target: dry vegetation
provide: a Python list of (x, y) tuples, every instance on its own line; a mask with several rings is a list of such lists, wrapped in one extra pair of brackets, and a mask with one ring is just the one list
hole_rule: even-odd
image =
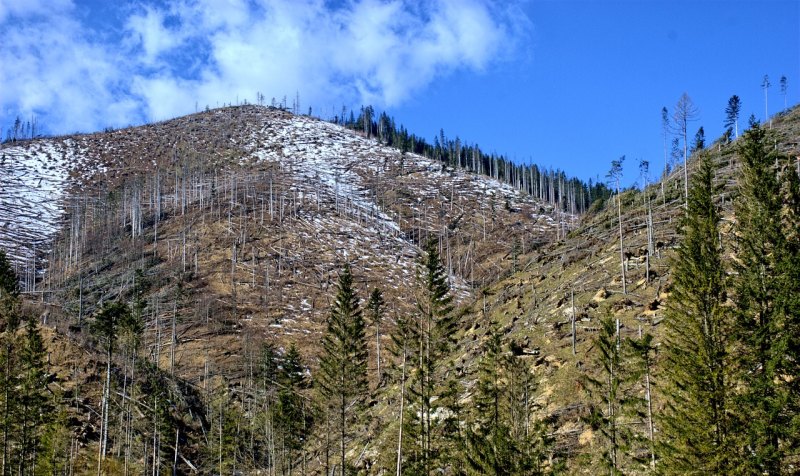
[[(90, 352), (84, 324), (101, 302), (130, 294), (135, 269), (143, 269), (150, 281), (144, 346), (150, 359), (182, 385), (201, 394), (215, 384), (217, 375), (242, 386), (253, 371), (253, 359), (265, 339), (284, 347), (295, 342), (313, 368), (338, 271), (350, 261), (362, 299), (375, 286), (383, 288), (391, 319), (413, 310), (412, 294), (420, 245), (429, 237), (437, 237), (462, 313), (457, 366), (469, 375), (492, 320), (516, 351), (532, 361), (541, 380), (539, 413), (550, 421), (559, 453), (596, 454), (591, 433), (580, 421), (586, 405), (582, 374), (593, 371), (589, 362), (599, 317), (611, 314), (620, 320), (623, 337), (649, 331), (657, 336), (664, 302), (669, 296), (669, 255), (675, 245), (683, 195), (682, 170), (675, 170), (665, 181), (666, 198), (660, 185), (621, 194), (628, 291), (622, 295), (615, 206), (611, 202), (581, 218), (565, 215), (493, 180), (447, 168), (426, 158), (402, 153), (334, 125), (268, 108), (246, 106), (209, 111), (157, 124), (105, 133), (39, 140), (0, 149), (2, 156), (15, 159), (14, 174), (33, 161), (58, 169), (65, 191), (54, 196), (61, 209), (49, 212), (48, 228), (37, 232), (36, 217), (0, 233), (0, 244), (14, 248), (30, 297), (54, 329), (48, 336), (56, 382), (75, 403), (73, 429), (81, 428), (81, 445), (96, 439), (97, 369), (100, 358)], [(30, 180), (17, 179), (14, 192), (17, 202), (0, 195), (5, 222), (20, 210), (46, 201)], [(726, 206), (735, 192), (734, 171), (736, 164), (734, 146), (714, 144), (709, 150), (720, 164), (719, 181), (727, 187), (720, 199)], [(776, 120), (777, 145), (794, 156), (799, 155), (800, 109)], [(380, 429), (391, 420), (392, 388), (387, 389), (374, 407), (373, 454), (381, 444)], [(647, 199), (652, 207), (652, 255), (649, 251)], [(572, 354), (572, 317), (577, 330)], [(36, 281), (33, 270), (47, 266)]]

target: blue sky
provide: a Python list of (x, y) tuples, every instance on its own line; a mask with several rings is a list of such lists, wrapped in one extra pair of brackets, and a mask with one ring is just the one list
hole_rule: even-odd
[(763, 75), (770, 76), (769, 113), (784, 108), (778, 78), (788, 76), (787, 104), (800, 103), (800, 3), (795, 0), (735, 1), (539, 1), (439, 0), (426, 2), (367, 0), (336, 2), (317, 0), (199, 0), (118, 2), (65, 0), (0, 0), (0, 113), (4, 130), (18, 114), (25, 118), (35, 114), (47, 133), (64, 133), (138, 124), (193, 112), (195, 108), (245, 100), (254, 102), (258, 91), (268, 98), (300, 95), (301, 108), (327, 117), (345, 105), (353, 107), (369, 103), (391, 114), (413, 132), (431, 138), (440, 130), (518, 160), (560, 168), (585, 179), (604, 176), (612, 160), (626, 154), (626, 182), (633, 183), (638, 159), (649, 160), (654, 176), (664, 167), (660, 112), (663, 105), (671, 109), (685, 90), (701, 112), (691, 131), (702, 125), (711, 141), (723, 132), (724, 107), (732, 93), (742, 97), (742, 123), (752, 113), (764, 119)]

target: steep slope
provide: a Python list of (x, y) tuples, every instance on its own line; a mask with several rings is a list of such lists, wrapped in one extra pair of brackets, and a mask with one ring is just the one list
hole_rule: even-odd
[[(669, 299), (671, 286), (670, 261), (675, 247), (679, 245), (678, 225), (683, 211), (683, 168), (677, 165), (669, 175), (643, 191), (631, 190), (622, 193), (622, 221), (627, 293), (623, 295), (616, 196), (584, 217), (565, 239), (552, 242), (520, 258), (520, 271), (484, 289), (485, 300), (476, 302), (472, 325), (463, 330), (462, 352), (455, 357), (472, 369), (486, 336), (489, 321), (497, 323), (507, 342), (513, 343), (510, 350), (531, 360), (540, 379), (542, 392), (537, 401), (540, 417), (547, 419), (556, 442), (556, 451), (568, 459), (568, 473), (595, 474), (597, 458), (603, 450), (597, 437), (583, 419), (593, 404), (586, 387), (586, 376), (599, 376), (596, 341), (600, 319), (609, 316), (619, 320), (621, 338), (636, 339), (644, 333), (654, 334), (657, 348), (661, 345), (664, 306)], [(723, 210), (723, 242), (732, 239), (728, 233), (733, 216), (732, 203), (737, 193), (738, 168), (737, 143), (726, 144), (715, 142), (702, 153), (711, 154), (717, 166), (717, 181), (721, 191), (717, 199)], [(800, 174), (800, 108), (796, 107), (775, 118), (772, 131), (777, 149), (797, 162), (797, 169)], [(657, 416), (663, 405), (656, 374), (653, 409)], [(632, 427), (645, 435), (645, 420), (633, 420)], [(627, 467), (632, 474), (645, 473), (647, 467)], [(575, 354), (572, 350), (572, 320), (575, 316)], [(652, 231), (652, 242), (648, 238), (648, 221)], [(638, 392), (644, 397), (644, 388), (641, 382)], [(690, 176), (694, 163), (694, 156), (689, 163)]]
[[(420, 246), (430, 237), (437, 238), (460, 300), (469, 300), (473, 288), (492, 281), (514, 265), (514, 256), (551, 239), (575, 219), (489, 178), (451, 169), (429, 159), (393, 149), (332, 124), (270, 108), (245, 106), (209, 111), (158, 124), (103, 133), (40, 140), (0, 150), (15, 166), (12, 173), (26, 177), (5, 193), (18, 197), (4, 213), (14, 232), (0, 235), (2, 245), (13, 244), (21, 269), (34, 270), (31, 257), (36, 242), (39, 283), (30, 279), (27, 289), (66, 302), (61, 317), (77, 330), (100, 302), (129, 292), (135, 268), (142, 268), (152, 284), (146, 340), (152, 356), (177, 374), (199, 382), (211, 362), (230, 376), (243, 371), (243, 348), (266, 338), (284, 344), (297, 341), (310, 358), (320, 350), (313, 344), (321, 332), (337, 273), (345, 262), (351, 262), (363, 296), (373, 286), (383, 287), (395, 314), (412, 309), (406, 296), (415, 279), (415, 266)], [(44, 219), (26, 221), (11, 219), (46, 202)], [(52, 164), (55, 175), (41, 165), (32, 176), (30, 164)], [(40, 188), (36, 176), (49, 179), (52, 190)], [(56, 246), (46, 246), (57, 233)]]

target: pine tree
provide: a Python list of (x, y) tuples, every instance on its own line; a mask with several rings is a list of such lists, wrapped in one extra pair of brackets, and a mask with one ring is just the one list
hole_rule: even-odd
[(741, 104), (740, 99), (737, 95), (733, 95), (729, 100), (727, 106), (725, 110), (726, 118), (724, 123), (724, 127), (729, 128), (734, 128), (735, 136), (738, 139), (738, 120), (741, 108)]
[(340, 475), (345, 476), (349, 471), (346, 459), (346, 448), (352, 425), (356, 419), (367, 395), (367, 351), (365, 339), (365, 326), (358, 298), (353, 287), (352, 275), (349, 264), (345, 266), (339, 278), (337, 294), (328, 318), (327, 331), (323, 341), (324, 353), (320, 360), (320, 366), (318, 384), (326, 408), (339, 433), (340, 455)]
[(705, 147), (705, 136), (704, 129), (701, 125), (696, 134), (694, 139), (694, 143), (692, 147), (692, 153), (694, 153), (703, 150)]
[(436, 239), (427, 242), (418, 273), (419, 287), (416, 298), (416, 313), (409, 329), (413, 336), (413, 369), (409, 391), (410, 402), (408, 416), (410, 440), (414, 442), (416, 447), (409, 456), (413, 456), (413, 463), (418, 465), (418, 472), (428, 475), (438, 466), (443, 466), (454, 443), (446, 438), (453, 435), (444, 435), (442, 423), (432, 418), (433, 414), (444, 408), (445, 400), (439, 398), (444, 390), (453, 385), (447, 381), (456, 377), (454, 372), (444, 365), (452, 347), (452, 338), (456, 324), (447, 276), (439, 256)]
[(507, 401), (504, 397), (504, 389), (500, 335), (494, 328), (485, 346), (478, 370), (479, 374), (472, 400), (472, 407), (474, 411), (467, 434), (467, 460), (476, 474), (494, 475), (517, 474), (516, 464), (518, 460), (510, 430), (503, 416), (506, 410)]
[(478, 370), (478, 378), (472, 398), (472, 412), (468, 421), (465, 440), (465, 456), (470, 470), (476, 474), (495, 475), (534, 475), (543, 474), (543, 463), (546, 450), (549, 442), (544, 433), (544, 426), (531, 418), (530, 409), (534, 387), (529, 368), (517, 358), (502, 354), (500, 333), (493, 327), (484, 347)]
[(45, 353), (44, 343), (34, 318), (27, 318), (25, 333), (20, 351), (20, 371), (19, 386), (17, 390), (18, 405), (16, 418), (19, 430), (18, 439), (18, 465), (21, 474), (32, 473), (36, 463), (37, 456), (40, 452), (42, 447), (42, 436), (50, 420), (52, 410), (48, 396), (47, 383), (47, 376), (45, 370)]
[[(798, 353), (796, 336), (800, 295), (797, 283), (800, 255), (796, 239), (796, 226), (785, 230), (786, 219), (797, 210), (789, 195), (782, 193), (775, 166), (788, 161), (777, 153), (767, 132), (751, 117), (750, 129), (745, 132), (739, 151), (741, 158), (740, 196), (736, 203), (735, 251), (736, 255), (734, 280), (736, 295), (735, 335), (737, 347), (735, 363), (741, 385), (735, 401), (737, 407), (742, 464), (748, 471), (771, 474), (782, 474), (786, 457), (797, 452), (798, 409), (797, 404)], [(789, 177), (784, 180), (790, 184), (797, 181)]]
[(599, 352), (597, 359), (602, 375), (598, 378), (587, 376), (586, 380), (593, 400), (597, 404), (592, 407), (587, 420), (592, 429), (602, 435), (606, 445), (602, 462), (612, 476), (620, 474), (621, 464), (621, 452), (626, 448), (626, 429), (620, 425), (623, 378), (621, 364), (623, 359), (618, 335), (616, 333), (615, 322), (610, 316), (600, 320), (600, 329), (596, 343)]
[(18, 399), (15, 391), (18, 385), (18, 366), (19, 358), (17, 350), (18, 345), (17, 330), (20, 324), (19, 305), (17, 297), (19, 293), (18, 279), (4, 252), (0, 249), (0, 323), (2, 354), (0, 358), (0, 364), (2, 371), (0, 378), (0, 389), (2, 400), (2, 406), (0, 420), (2, 424), (3, 452), (0, 473), (7, 474), (11, 465), (10, 456), (10, 449), (11, 439), (16, 429), (15, 417)]
[(19, 286), (19, 281), (17, 276), (13, 269), (13, 267), (4, 250), (0, 249), (0, 292), (6, 293), (14, 298), (18, 297), (20, 291)]
[(307, 385), (301, 357), (297, 348), (293, 342), (282, 360), (280, 379), (280, 387), (278, 391), (275, 412), (275, 422), (282, 435), (286, 454), (284, 466), (287, 474), (292, 474), (298, 454), (303, 448), (312, 424), (311, 413), (307, 407), (305, 400), (301, 392)]
[(664, 387), (668, 400), (661, 430), (661, 469), (664, 473), (681, 474), (697, 471), (713, 474), (722, 474), (731, 469), (729, 457), (730, 366), (728, 353), (730, 324), (725, 308), (725, 278), (719, 234), (720, 214), (713, 200), (716, 190), (713, 180), (714, 170), (712, 159), (703, 154), (690, 191), (688, 212), (681, 223), (682, 241), (672, 265), (673, 287), (665, 315), (666, 333), (666, 356), (663, 366)]
[(97, 313), (92, 324), (92, 330), (102, 342), (106, 356), (106, 372), (101, 403), (101, 433), (98, 454), (98, 473), (100, 472), (107, 453), (107, 447), (109, 427), (109, 411), (111, 391), (111, 374), (112, 360), (119, 336), (121, 323), (128, 319), (131, 310), (124, 302), (114, 301), (105, 304)]
[(370, 295), (367, 305), (367, 309), (369, 310), (369, 318), (375, 329), (376, 349), (376, 372), (378, 384), (379, 386), (382, 380), (381, 363), (381, 325), (383, 317), (385, 302), (381, 290), (375, 287)]

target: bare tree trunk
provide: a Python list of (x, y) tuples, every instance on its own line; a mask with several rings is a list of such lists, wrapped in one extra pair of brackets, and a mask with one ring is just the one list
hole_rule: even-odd
[(627, 294), (626, 285), (626, 274), (624, 254), (623, 239), (623, 227), (621, 213), (621, 198), (618, 187), (617, 193), (618, 209), (619, 234), (620, 248), (621, 267), (622, 285), (623, 294)]
[(571, 341), (572, 345), (572, 355), (576, 355), (576, 320), (574, 298), (574, 290), (571, 290), (571, 317), (572, 337)]
[(396, 476), (402, 476), (402, 441), (403, 435), (404, 413), (405, 385), (406, 357), (407, 355), (405, 346), (404, 344), (403, 353), (401, 385), (401, 394), (399, 418), (400, 422), (398, 440), (397, 455)]

